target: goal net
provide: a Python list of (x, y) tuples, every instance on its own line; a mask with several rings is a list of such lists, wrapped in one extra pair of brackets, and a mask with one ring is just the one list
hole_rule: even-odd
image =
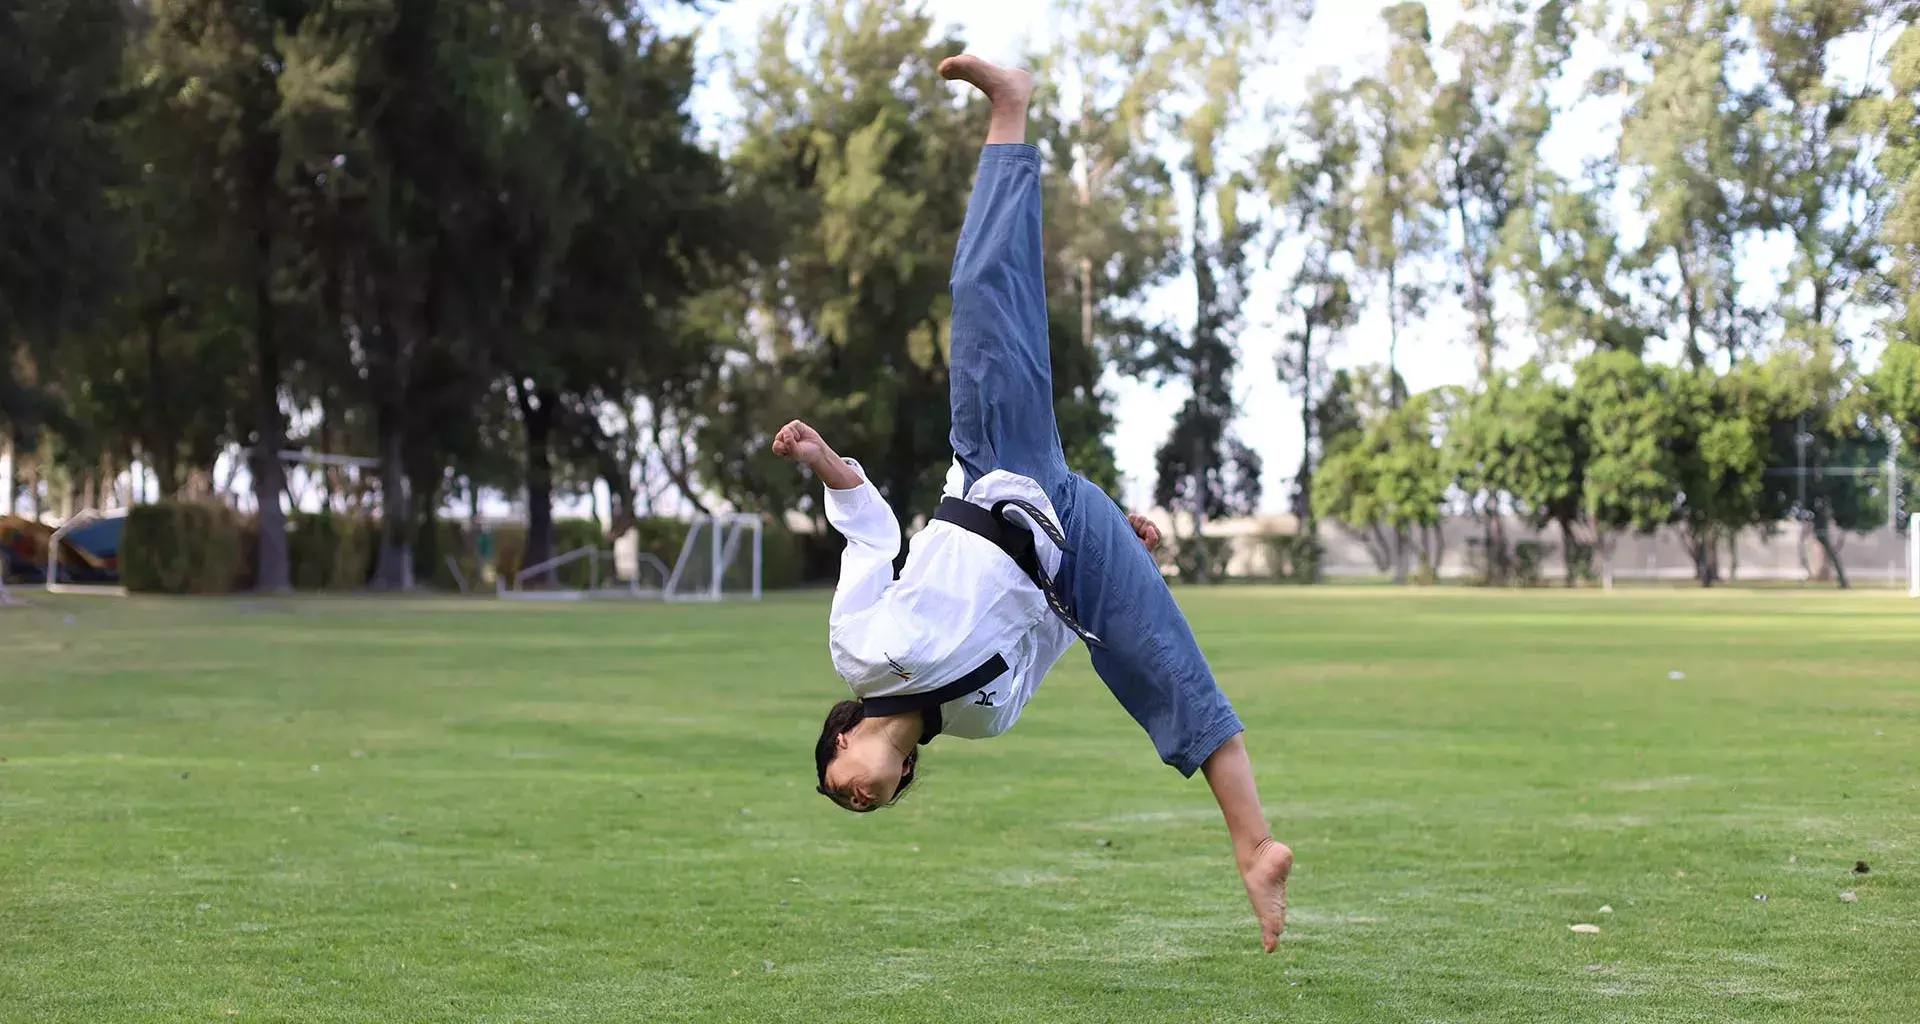
[(695, 515), (664, 591), (664, 597), (671, 601), (713, 601), (737, 597), (758, 600), (761, 595), (762, 580), (763, 536), (761, 516), (746, 514)]
[(503, 599), (538, 601), (565, 601), (592, 598), (633, 598), (678, 601), (715, 601), (734, 598), (759, 599), (762, 587), (762, 521), (757, 515), (696, 515), (672, 566), (638, 548), (638, 538), (631, 534), (616, 543), (611, 551), (592, 546), (569, 551), (499, 578), (497, 593)]

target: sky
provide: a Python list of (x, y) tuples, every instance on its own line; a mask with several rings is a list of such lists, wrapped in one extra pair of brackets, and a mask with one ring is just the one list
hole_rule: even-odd
[[(1236, 384), (1239, 435), (1263, 455), (1263, 513), (1282, 511), (1301, 452), (1300, 405), (1277, 378), (1274, 359), (1284, 328), (1277, 306), (1277, 282), (1292, 266), (1284, 243), (1269, 270), (1256, 273), (1250, 283)], [(1331, 66), (1348, 81), (1381, 62), (1387, 42), (1380, 15), (1387, 0), (1320, 0), (1309, 24), (1272, 44), (1271, 61), (1251, 79), (1242, 109), (1256, 112), (1297, 102), (1311, 74)], [(1584, 84), (1606, 55), (1600, 42), (1584, 36), (1567, 64), (1555, 99), (1559, 113), (1541, 149), (1548, 165), (1566, 177), (1579, 178), (1584, 161), (1616, 150), (1622, 99), (1583, 96)], [(1058, 30), (1059, 12), (1045, 0), (923, 0), (925, 8), (942, 26), (953, 26), (972, 52), (998, 62), (1018, 62), (1022, 54), (1045, 48)], [(699, 50), (706, 72), (695, 98), (695, 112), (712, 141), (723, 142), (727, 123), (738, 111), (723, 74), (726, 55), (752, 47), (760, 24), (785, 0), (730, 0), (723, 5), (695, 9), (678, 28), (699, 28)], [(1155, 454), (1187, 392), (1180, 386), (1158, 387), (1108, 374), (1117, 422), (1112, 441), (1125, 482), (1130, 507), (1150, 506)], [(1402, 328), (1398, 366), (1412, 391), (1472, 382), (1476, 369), (1465, 309), (1449, 288), (1439, 288), (1419, 318)], [(1779, 233), (1750, 240), (1738, 258), (1743, 304), (1763, 303), (1776, 296), (1792, 252), (1791, 240)], [(1333, 368), (1386, 363), (1390, 328), (1379, 295), (1362, 293), (1366, 312), (1329, 356)], [(1495, 307), (1502, 320), (1500, 365), (1511, 366), (1537, 354), (1515, 317), (1517, 298), (1496, 288)], [(1184, 276), (1148, 298), (1150, 311), (1176, 324), (1191, 323), (1192, 282)], [(1844, 80), (1872, 74), (1879, 49), (1867, 39), (1855, 39), (1835, 51), (1834, 74)], [(1615, 193), (1612, 215), (1624, 244), (1637, 245), (1643, 222), (1626, 187)], [(1463, 16), (1459, 0), (1427, 0), (1432, 38), (1442, 41)], [(1231, 136), (1258, 146), (1264, 123), (1251, 114)], [(1654, 340), (1648, 357), (1671, 362), (1679, 357), (1679, 343)], [(1435, 63), (1443, 79), (1452, 73), (1444, 52), (1436, 48)], [(1861, 357), (1874, 358), (1870, 342), (1862, 342)], [(1735, 66), (1734, 79), (1757, 72)], [(1863, 323), (1853, 324), (1856, 337), (1866, 336)]]
[[(1250, 284), (1236, 380), (1237, 432), (1264, 458), (1262, 513), (1281, 512), (1301, 453), (1300, 404), (1276, 377), (1274, 358), (1285, 327), (1277, 307), (1276, 281), (1292, 267), (1285, 244), (1268, 270), (1256, 273)], [(1379, 63), (1387, 44), (1380, 16), (1387, 0), (1320, 0), (1309, 24), (1272, 44), (1271, 60), (1251, 79), (1242, 109), (1256, 111), (1296, 104), (1310, 76), (1331, 66), (1348, 81)], [(669, 32), (697, 32), (702, 77), (694, 98), (694, 113), (709, 141), (722, 145), (739, 110), (724, 73), (728, 56), (752, 48), (762, 22), (794, 0), (696, 0), (696, 6), (658, 10)], [(938, 24), (955, 29), (970, 51), (997, 62), (1017, 63), (1023, 54), (1047, 47), (1058, 28), (1059, 13), (1047, 0), (922, 0)], [(1155, 456), (1187, 391), (1177, 384), (1161, 388), (1109, 374), (1106, 381), (1117, 423), (1111, 440), (1124, 478), (1128, 507), (1150, 508)], [(1618, 143), (1619, 100), (1582, 97), (1581, 87), (1602, 57), (1598, 43), (1584, 38), (1565, 71), (1555, 125), (1542, 147), (1549, 166), (1569, 177), (1578, 176), (1583, 160), (1611, 153)], [(1476, 368), (1465, 310), (1448, 289), (1439, 289), (1420, 318), (1403, 326), (1398, 365), (1412, 391), (1472, 382)], [(1333, 368), (1385, 363), (1390, 331), (1378, 296), (1363, 293), (1366, 312), (1329, 355)], [(1791, 252), (1790, 239), (1775, 237), (1754, 241), (1740, 258), (1744, 303), (1763, 302), (1775, 293)], [(1177, 325), (1191, 323), (1192, 281), (1184, 276), (1148, 298), (1150, 311)], [(1845, 79), (1871, 73), (1879, 50), (1863, 39), (1836, 54), (1836, 74)], [(1536, 354), (1518, 323), (1502, 327), (1501, 365), (1511, 366)], [(1432, 36), (1441, 41), (1462, 16), (1459, 0), (1427, 0)], [(1623, 188), (1612, 212), (1626, 244), (1636, 243), (1641, 220)], [(1265, 122), (1250, 114), (1230, 137), (1258, 146)], [(1654, 343), (1648, 356), (1666, 362), (1678, 358), (1678, 343)], [(514, 495), (487, 501), (488, 513), (508, 514)], [(585, 501), (565, 499), (561, 514), (586, 514)], [(1510, 320), (1517, 303), (1496, 292), (1496, 304)], [(1443, 79), (1452, 72), (1440, 50), (1435, 59)], [(594, 504), (605, 507), (604, 487), (595, 487)]]
[[(1281, 333), (1271, 273), (1253, 279), (1240, 346), (1241, 367), (1236, 380), (1240, 436), (1261, 453), (1265, 467), (1262, 512), (1281, 511), (1301, 452), (1300, 405), (1276, 377), (1274, 358)], [(1291, 39), (1280, 41), (1273, 65), (1250, 91), (1246, 109), (1256, 110), (1298, 94), (1311, 72), (1332, 65), (1351, 77), (1384, 53), (1380, 0), (1323, 0), (1311, 22)], [(1178, 384), (1160, 388), (1110, 374), (1107, 383), (1118, 425), (1111, 439), (1125, 480), (1129, 507), (1150, 506), (1155, 454), (1186, 394)], [(955, 26), (971, 51), (996, 62), (1017, 62), (1023, 53), (1046, 46), (1058, 28), (1053, 5), (1032, 0), (927, 0), (926, 9), (942, 24)], [(738, 108), (725, 84), (724, 56), (751, 46), (765, 17), (781, 8), (780, 0), (732, 0), (702, 12), (699, 50), (705, 71), (694, 105), (702, 124), (717, 133)], [(1423, 321), (1402, 332), (1401, 370), (1413, 390), (1471, 381), (1474, 358), (1467, 342), (1467, 321), (1457, 302), (1441, 299)], [(1372, 309), (1331, 356), (1334, 367), (1385, 362), (1389, 346), (1384, 312)], [(1190, 321), (1192, 282), (1182, 279), (1151, 298), (1153, 308), (1180, 323)], [(1435, 39), (1441, 39), (1461, 15), (1457, 1), (1434, 0), (1428, 4)], [(1284, 272), (1284, 254), (1275, 267)]]

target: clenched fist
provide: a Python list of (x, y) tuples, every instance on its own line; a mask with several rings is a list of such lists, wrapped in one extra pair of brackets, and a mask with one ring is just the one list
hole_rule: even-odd
[(1156, 551), (1161, 541), (1161, 535), (1157, 526), (1145, 516), (1137, 514), (1128, 514), (1128, 520), (1137, 536), (1149, 552)]
[(799, 463), (810, 465), (818, 464), (830, 451), (818, 432), (804, 422), (796, 419), (790, 422), (778, 431), (773, 441), (772, 450), (778, 456)]

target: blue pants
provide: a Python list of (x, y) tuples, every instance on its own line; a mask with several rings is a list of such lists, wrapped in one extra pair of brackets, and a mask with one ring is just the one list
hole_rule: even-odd
[(1217, 683), (1164, 579), (1120, 508), (1102, 490), (1068, 469), (1055, 422), (1044, 276), (1038, 152), (1026, 145), (992, 145), (985, 147), (952, 270), (951, 389), (951, 442), (969, 485), (996, 468), (1032, 478), (1048, 492), (1071, 550), (1061, 570), (1079, 620), (1106, 643), (1091, 652), (1093, 667), (1108, 688), (1150, 736), (1162, 760), (1190, 777), (1219, 746), (1244, 728)]

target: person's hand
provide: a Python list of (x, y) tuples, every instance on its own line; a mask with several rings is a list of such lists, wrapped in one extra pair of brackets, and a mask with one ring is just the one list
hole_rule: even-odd
[(822, 461), (830, 451), (816, 430), (800, 420), (793, 420), (778, 431), (773, 441), (772, 450), (778, 456), (801, 464), (816, 465)]
[(1161, 541), (1161, 535), (1157, 526), (1145, 516), (1137, 514), (1130, 514), (1127, 518), (1137, 536), (1149, 552), (1156, 551)]

